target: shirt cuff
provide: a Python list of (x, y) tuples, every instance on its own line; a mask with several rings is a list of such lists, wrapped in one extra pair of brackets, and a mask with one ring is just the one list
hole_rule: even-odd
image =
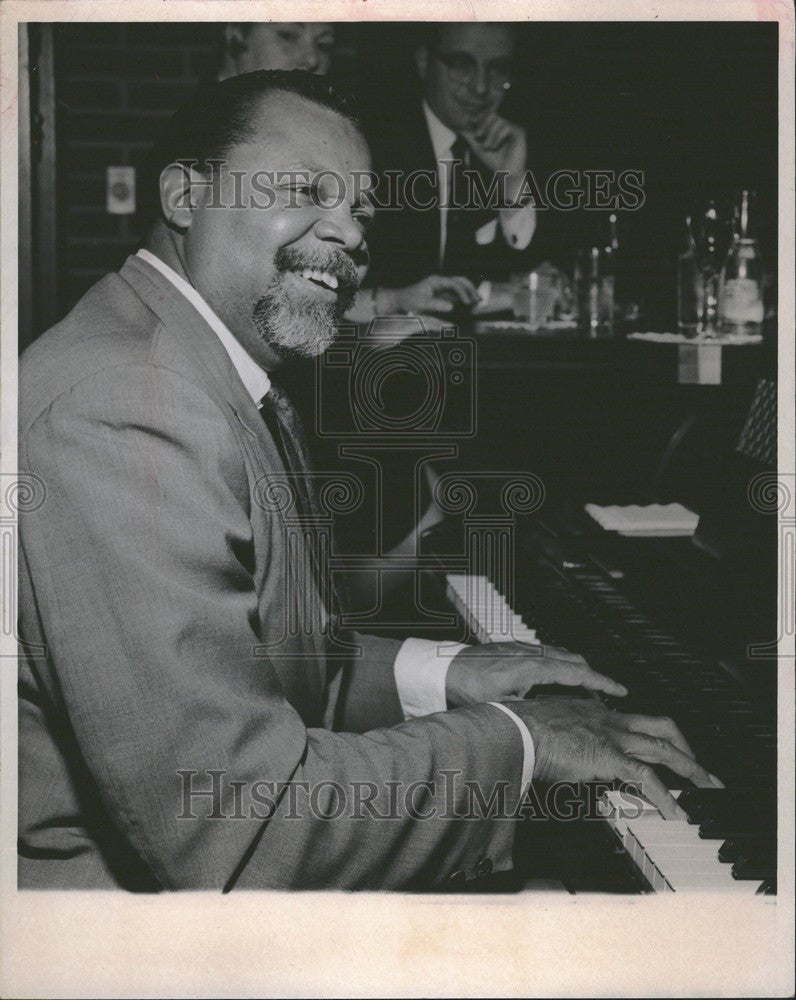
[(533, 740), (527, 727), (517, 714), (512, 711), (504, 704), (497, 702), (488, 703), (501, 710), (513, 719), (519, 730), (523, 741), (524, 755), (521, 783), (520, 801), (523, 800), (532, 779), (535, 763), (535, 752)]
[(535, 232), (537, 220), (535, 207), (530, 204), (521, 208), (503, 209), (500, 213), (500, 223), (504, 238), (508, 246), (519, 251), (527, 248)]
[(475, 234), (475, 240), (477, 245), (482, 246), (490, 245), (495, 240), (497, 233), (497, 218), (494, 218), (480, 227)]
[(394, 667), (395, 680), (405, 720), (447, 710), (446, 689), (446, 676), (451, 661), (467, 644), (448, 643), (416, 638), (405, 639), (396, 657)]

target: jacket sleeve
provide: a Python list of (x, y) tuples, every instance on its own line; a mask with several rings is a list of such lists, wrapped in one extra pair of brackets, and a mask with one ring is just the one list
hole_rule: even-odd
[[(42, 412), (21, 438), (20, 468), (40, 476), (46, 491), (45, 503), (22, 518), (21, 533), (36, 605), (48, 641), (48, 689), (58, 712), (63, 713), (112, 822), (166, 889), (248, 886), (383, 888), (438, 881), (457, 869), (468, 871), (488, 856), (497, 871), (509, 865), (514, 823), (498, 818), (471, 819), (474, 781), (483, 800), (502, 786), (507, 813), (516, 806), (521, 781), (522, 745), (515, 725), (493, 706), (470, 707), (360, 734), (306, 728), (284, 696), (274, 668), (253, 654), (258, 641), (258, 599), (253, 582), (249, 484), (240, 448), (219, 404), (175, 372), (143, 363), (92, 373)], [(344, 812), (333, 818), (339, 788), (345, 801)], [(364, 794), (374, 807), (357, 807)]]
[(333, 695), (335, 700), (333, 716), (328, 720), (333, 729), (351, 732), (361, 732), (380, 727), (389, 727), (404, 721), (404, 716), (395, 677), (395, 659), (402, 645), (402, 641), (354, 632), (347, 632), (346, 639), (358, 649), (358, 655), (349, 659), (342, 670), (340, 677), (332, 680)]

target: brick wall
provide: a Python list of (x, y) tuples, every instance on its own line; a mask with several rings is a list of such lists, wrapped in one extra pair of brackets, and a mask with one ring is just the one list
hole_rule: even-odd
[[(108, 166), (140, 165), (163, 122), (202, 80), (214, 78), (221, 25), (176, 23), (58, 24), (54, 31), (57, 120), (59, 315), (65, 314), (86, 290), (108, 271), (117, 269), (142, 240), (148, 221), (143, 210), (123, 217), (106, 212), (106, 170)], [(337, 67), (345, 73), (353, 63), (355, 47), (354, 26), (339, 25)], [(141, 176), (138, 172), (137, 203), (141, 203)]]

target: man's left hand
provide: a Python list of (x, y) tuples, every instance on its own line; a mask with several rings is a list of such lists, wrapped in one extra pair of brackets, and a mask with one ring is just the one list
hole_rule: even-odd
[(627, 689), (611, 679), (593, 670), (582, 656), (558, 647), (543, 645), (532, 647), (520, 643), (499, 642), (464, 647), (451, 661), (446, 675), (446, 697), (449, 708), (469, 704), (523, 698), (536, 686), (555, 684), (582, 688), (621, 697), (627, 694)]
[(475, 130), (462, 132), (463, 137), (476, 157), (493, 172), (502, 171), (513, 177), (518, 177), (524, 174), (526, 168), (527, 148), (526, 134), (523, 128), (493, 113), (482, 121)]

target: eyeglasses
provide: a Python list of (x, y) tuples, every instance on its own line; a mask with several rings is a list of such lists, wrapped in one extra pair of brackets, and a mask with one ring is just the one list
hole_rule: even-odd
[[(456, 85), (470, 87), (474, 85), (478, 77), (479, 65), (475, 58), (466, 53), (454, 52), (443, 52), (435, 48), (431, 48), (432, 54), (445, 66), (451, 81)], [(511, 64), (509, 60), (496, 60), (486, 66), (485, 73), (490, 89), (496, 91), (508, 91), (511, 86)]]

